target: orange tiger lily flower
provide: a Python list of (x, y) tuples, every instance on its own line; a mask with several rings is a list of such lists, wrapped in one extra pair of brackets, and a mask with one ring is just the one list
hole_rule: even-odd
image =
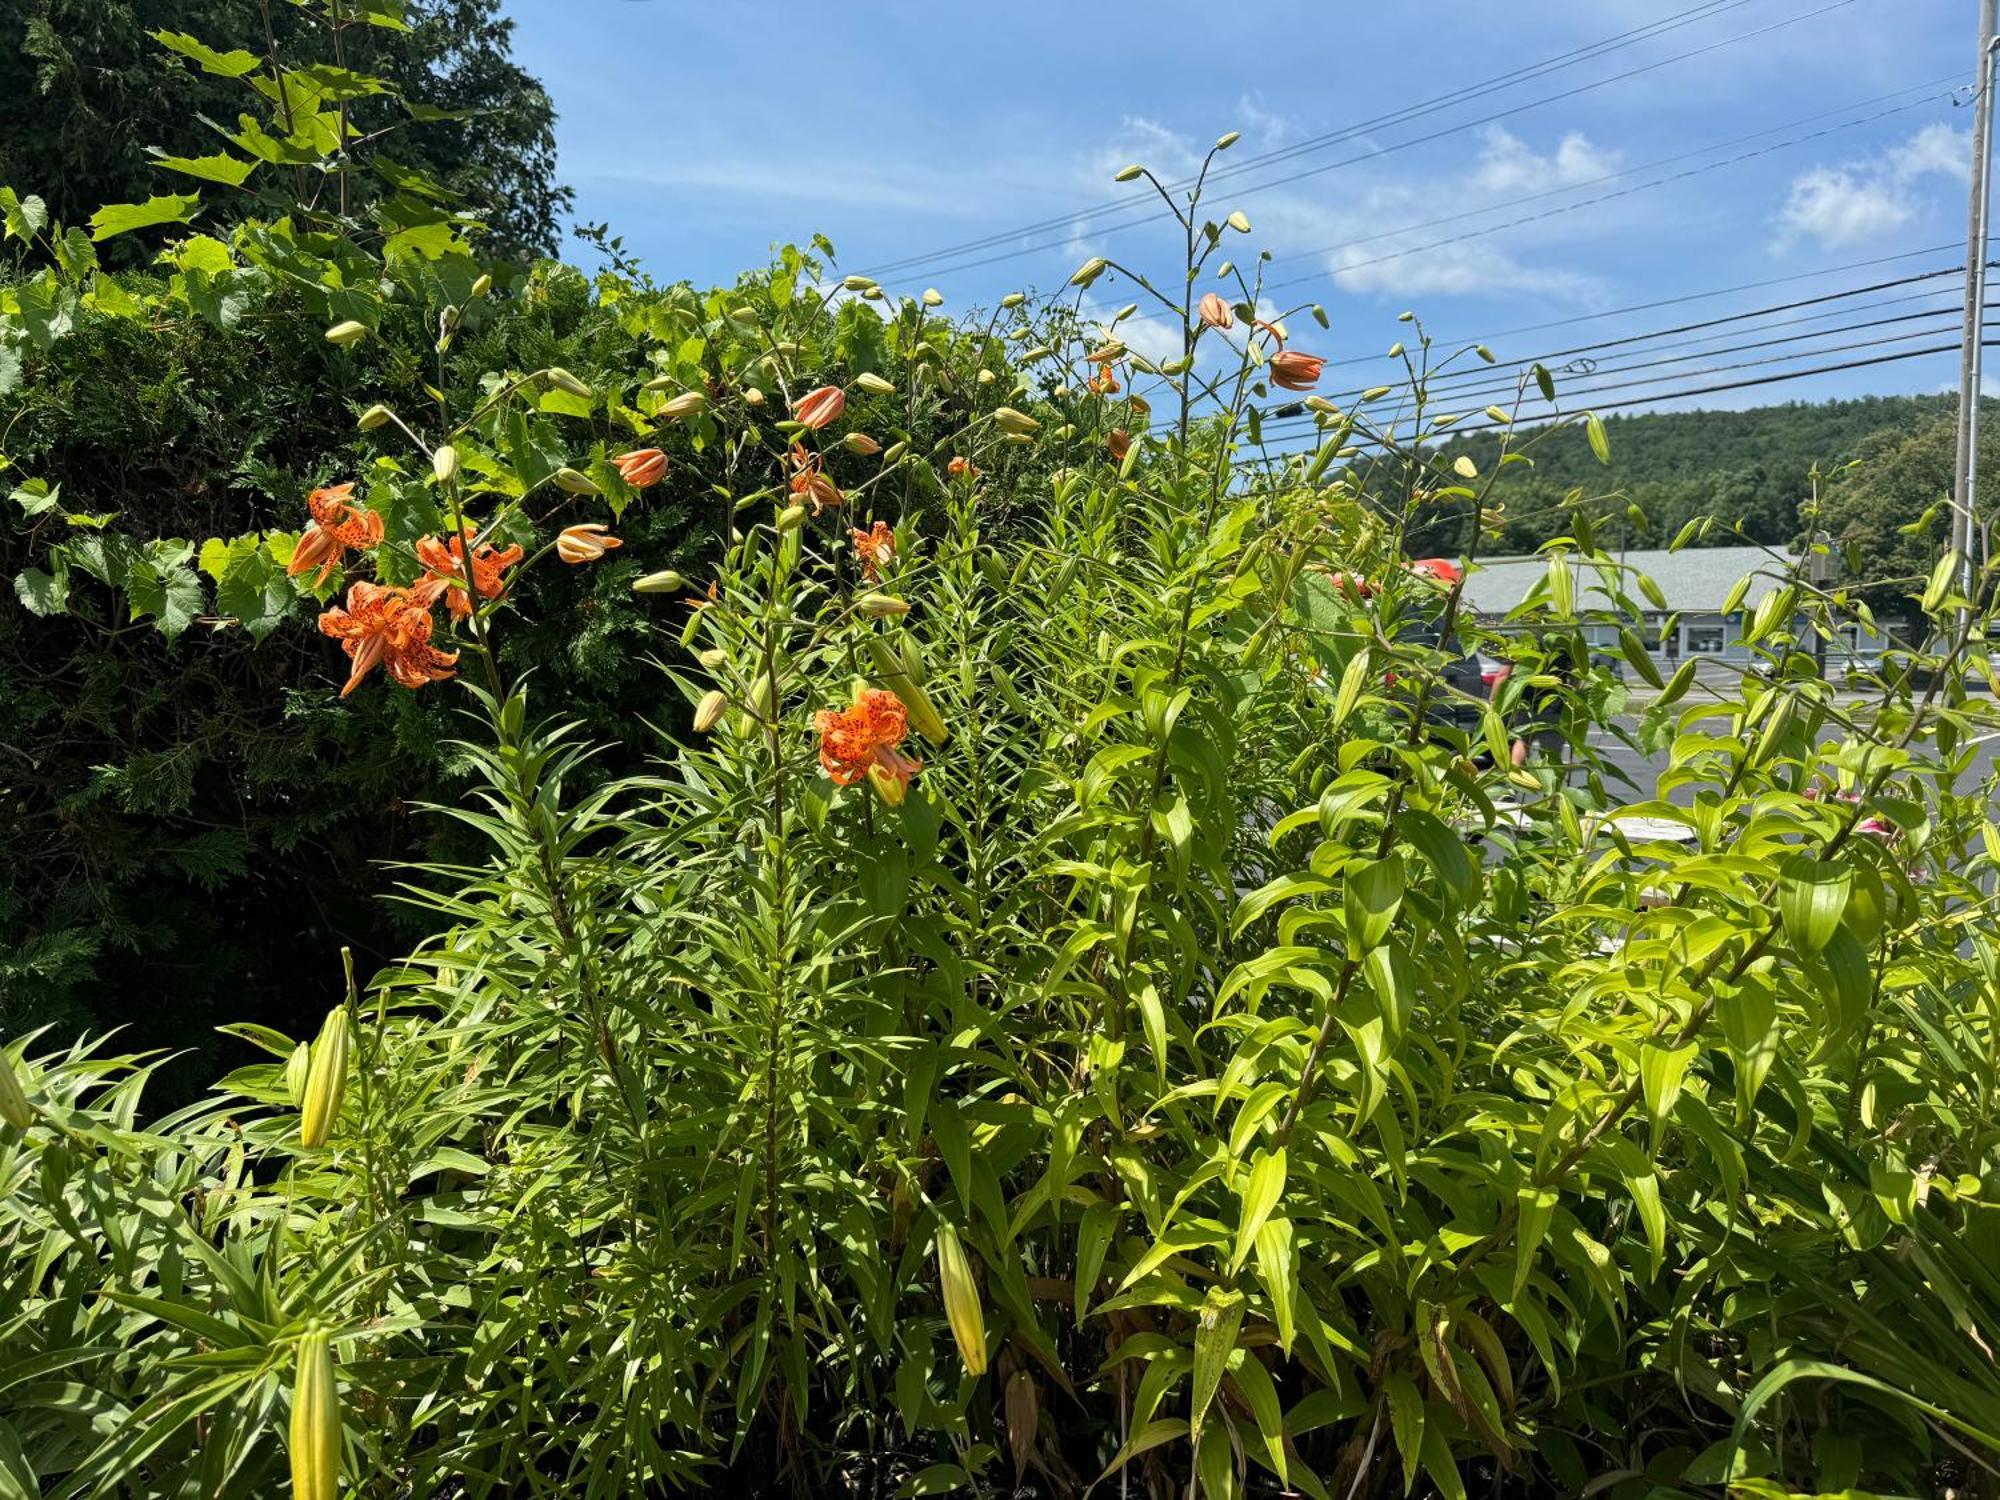
[(557, 555), (562, 561), (573, 565), (593, 562), (603, 557), (607, 551), (622, 546), (622, 540), (609, 534), (608, 527), (601, 523), (579, 523), (563, 530), (558, 536), (556, 543)]
[(1297, 391), (1311, 390), (1320, 379), (1325, 362), (1324, 358), (1290, 350), (1283, 350), (1273, 356), (1270, 363), (1270, 372), (1272, 383), (1285, 389)]
[(1115, 393), (1121, 388), (1113, 367), (1108, 364), (1101, 368), (1100, 372), (1086, 382), (1086, 389), (1094, 394), (1106, 395)]
[(853, 704), (846, 710), (821, 710), (815, 715), (814, 726), (821, 738), (819, 758), (824, 771), (839, 786), (849, 786), (867, 776), (885, 802), (894, 807), (904, 801), (910, 780), (922, 769), (922, 763), (896, 750), (908, 733), (907, 709), (895, 693), (883, 689), (863, 687), (857, 691)]
[[(466, 547), (473, 542), (477, 531), (471, 523), (464, 524), (461, 536), (447, 541), (438, 537), (424, 537), (415, 544), (415, 554), (425, 570), (425, 576), (412, 591), (413, 597), (426, 605), (442, 593), (453, 619), (466, 619), (473, 611), (473, 601), (466, 588)], [(513, 544), (501, 550), (489, 542), (474, 546), (471, 557), (473, 588), (481, 598), (498, 599), (506, 586), (501, 575), (524, 558), (523, 547)]]
[(969, 476), (976, 478), (979, 472), (977, 468), (966, 458), (962, 456), (955, 456), (947, 463), (947, 472), (950, 477), (956, 478)]
[(434, 622), (429, 610), (407, 590), (358, 580), (349, 590), (345, 607), (336, 606), (320, 614), (318, 625), (322, 634), (340, 640), (352, 666), (340, 696), (348, 696), (378, 666), (384, 666), (394, 680), (411, 689), (450, 678), (459, 654), (439, 651), (429, 644)]
[(802, 446), (794, 445), (789, 456), (794, 470), (789, 485), (792, 494), (801, 502), (809, 502), (816, 517), (822, 510), (843, 504), (843, 497), (835, 482), (823, 472), (823, 462), (819, 456), (808, 454)]
[(823, 386), (810, 392), (795, 403), (793, 416), (800, 424), (810, 430), (824, 429), (843, 413), (846, 398), (843, 390), (835, 386)]
[(1130, 434), (1123, 429), (1114, 429), (1106, 436), (1106, 446), (1114, 460), (1122, 464), (1130, 450), (1131, 444)]
[(1224, 330), (1233, 327), (1235, 321), (1234, 314), (1226, 300), (1214, 291), (1202, 296), (1199, 305), (1199, 315), (1201, 322), (1211, 329)]
[(667, 459), (663, 452), (655, 447), (628, 452), (615, 456), (613, 463), (625, 483), (636, 489), (646, 489), (656, 484), (666, 475)]
[(314, 489), (306, 500), (313, 519), (301, 535), (286, 569), (289, 577), (317, 569), (313, 587), (323, 584), (348, 550), (366, 551), (380, 545), (384, 537), (383, 515), (352, 503), (353, 482)]
[(852, 541), (862, 563), (865, 580), (871, 583), (879, 581), (882, 571), (894, 562), (896, 557), (896, 541), (894, 531), (886, 522), (877, 520), (867, 532), (857, 528), (851, 528)]

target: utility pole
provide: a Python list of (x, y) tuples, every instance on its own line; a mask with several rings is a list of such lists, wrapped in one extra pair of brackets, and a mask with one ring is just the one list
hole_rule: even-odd
[[(2000, 21), (2000, 0), (1981, 0), (1973, 135), (1960, 394), (1950, 544), (1961, 560), (1960, 591), (1970, 598), (1973, 580), (1979, 408), (1982, 376), (1991, 149), (1996, 21)], [(1961, 610), (1961, 634), (1968, 623)]]

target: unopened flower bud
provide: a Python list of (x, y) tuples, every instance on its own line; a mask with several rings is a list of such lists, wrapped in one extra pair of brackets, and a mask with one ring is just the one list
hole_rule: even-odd
[(906, 600), (879, 593), (867, 593), (856, 597), (855, 606), (864, 617), (878, 619), (898, 617), (908, 614), (910, 607)]
[(295, 1048), (286, 1065), (284, 1076), (287, 1096), (294, 1107), (301, 1106), (304, 1102), (310, 1071), (312, 1048), (310, 1043), (300, 1042)]
[(26, 1130), (35, 1118), (35, 1109), (26, 1096), (19, 1078), (12, 1065), (4, 1056), (0, 1056), (0, 1120), (19, 1130)]
[(313, 1043), (301, 1107), (301, 1144), (309, 1149), (316, 1149), (325, 1143), (338, 1116), (345, 1084), (348, 1062), (348, 1014), (344, 1007), (335, 1007), (327, 1016), (318, 1039)]
[(470, 296), (475, 299), (482, 299), (490, 293), (494, 281), (490, 274), (482, 273), (473, 283), (470, 289)]
[(1251, 228), (1250, 221), (1241, 210), (1231, 212), (1228, 216), (1226, 222), (1233, 229), (1240, 233), (1249, 233)]
[(592, 393), (589, 386), (567, 369), (559, 366), (552, 366), (547, 369), (546, 375), (551, 384), (570, 394), (581, 397), (587, 397)]
[(718, 724), (726, 711), (727, 705), (726, 695), (721, 690), (710, 690), (700, 699), (694, 712), (693, 727), (699, 733), (708, 733)]
[(893, 395), (896, 389), (893, 383), (876, 373), (868, 372), (857, 376), (854, 383), (857, 389), (876, 395)]
[(369, 331), (366, 325), (356, 320), (344, 320), (333, 325), (326, 330), (324, 336), (328, 342), (342, 346), (351, 344), (365, 337)]
[(632, 584), (632, 591), (639, 594), (678, 593), (684, 586), (684, 579), (676, 570), (668, 569), (643, 576)]
[(1108, 262), (1103, 256), (1089, 258), (1070, 278), (1069, 284), (1081, 288), (1087, 288), (1099, 278), (1108, 267)]
[(984, 1374), (987, 1366), (984, 1323), (977, 1285), (955, 1227), (942, 1223), (937, 1231), (936, 1248), (942, 1294), (949, 1326), (967, 1372), (976, 1377)]
[(1025, 294), (1018, 292), (1013, 292), (1002, 297), (999, 305), (1004, 309), (1011, 309), (1021, 305), (1026, 301)]
[(854, 432), (843, 437), (842, 445), (847, 451), (862, 456), (871, 456), (882, 451), (881, 443), (864, 433)]
[(754, 387), (749, 387), (742, 393), (745, 404), (753, 408), (761, 407), (765, 402), (765, 397), (762, 391)]
[(806, 506), (799, 504), (792, 504), (780, 511), (774, 522), (776, 528), (781, 534), (793, 531), (803, 524), (807, 516)]
[(1144, 169), (1141, 165), (1134, 163), (1121, 168), (1114, 176), (1114, 181), (1121, 183), (1133, 181), (1143, 174)]
[(390, 410), (383, 404), (377, 403), (364, 410), (357, 419), (357, 427), (363, 431), (372, 431), (386, 424), (391, 418)]
[(559, 488), (570, 494), (585, 496), (594, 496), (601, 493), (599, 486), (586, 474), (572, 467), (564, 466), (554, 471), (553, 480)]
[(706, 395), (700, 391), (688, 390), (675, 395), (662, 404), (658, 414), (663, 418), (675, 420), (697, 413), (706, 405)]
[(933, 308), (942, 305), (944, 299), (941, 293), (933, 288), (924, 290), (921, 300), (924, 306)]
[(719, 670), (727, 664), (729, 659), (728, 654), (723, 648), (718, 647), (707, 649), (698, 654), (698, 660), (703, 667), (711, 671)]
[(458, 472), (458, 453), (452, 444), (443, 444), (434, 450), (432, 457), (433, 474), (439, 483), (449, 483)]
[(293, 1500), (337, 1500), (342, 1446), (342, 1421), (336, 1372), (327, 1329), (314, 1323), (299, 1341), (290, 1421), (289, 1440)]
[(992, 421), (1005, 432), (1012, 434), (1029, 434), (1037, 430), (1039, 424), (1036, 419), (1010, 406), (1000, 406), (992, 414)]

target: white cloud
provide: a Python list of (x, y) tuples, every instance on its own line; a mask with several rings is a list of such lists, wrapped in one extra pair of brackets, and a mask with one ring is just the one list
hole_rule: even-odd
[[(1418, 175), (1393, 162), (1371, 177), (1362, 171), (1259, 193), (1242, 204), (1257, 228), (1252, 241), (1282, 254), (1317, 245), (1338, 247), (1318, 256), (1320, 266), (1345, 292), (1407, 296), (1529, 291), (1583, 302), (1603, 294), (1603, 281), (1563, 265), (1538, 260), (1532, 252), (1479, 239), (1437, 246), (1454, 232), (1449, 223), (1386, 237), (1381, 226), (1437, 220), (1439, 202), (1475, 201), (1574, 186), (1618, 171), (1619, 155), (1596, 145), (1579, 132), (1566, 133), (1544, 151), (1509, 131), (1486, 130), (1479, 155), (1469, 168), (1438, 175)], [(1194, 174), (1208, 145), (1145, 116), (1127, 116), (1109, 143), (1079, 160), (1079, 179), (1100, 191), (1113, 172), (1130, 162), (1144, 163), (1166, 182)], [(1299, 138), (1298, 127), (1247, 98), (1241, 106), (1247, 146), (1253, 138), (1273, 144)], [(1205, 210), (1218, 219), (1233, 207), (1225, 180)], [(1535, 230), (1514, 235), (1514, 246), (1534, 243)], [(1070, 248), (1091, 254), (1080, 234)], [(1297, 276), (1295, 266), (1274, 274)]]
[(1777, 217), (1778, 232), (1773, 249), (1781, 251), (1807, 238), (1828, 249), (1844, 249), (1879, 239), (1912, 222), (1925, 207), (1924, 180), (1934, 176), (1963, 182), (1968, 174), (1969, 134), (1934, 121), (1904, 141), (1870, 157), (1836, 166), (1816, 166), (1795, 177)]
[(1621, 153), (1596, 147), (1580, 131), (1566, 134), (1551, 154), (1538, 154), (1522, 139), (1497, 125), (1485, 129), (1479, 164), (1471, 179), (1476, 187), (1491, 193), (1537, 193), (1590, 182), (1618, 171)]

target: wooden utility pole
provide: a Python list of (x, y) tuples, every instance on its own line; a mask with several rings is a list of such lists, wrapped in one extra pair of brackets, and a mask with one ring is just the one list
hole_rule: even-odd
[(1973, 137), (1960, 390), (1950, 544), (1961, 560), (1960, 591), (1970, 598), (1973, 576), (1977, 494), (1977, 449), (1985, 305), (1996, 20), (2000, 20), (2000, 0), (1978, 0), (1980, 16)]

